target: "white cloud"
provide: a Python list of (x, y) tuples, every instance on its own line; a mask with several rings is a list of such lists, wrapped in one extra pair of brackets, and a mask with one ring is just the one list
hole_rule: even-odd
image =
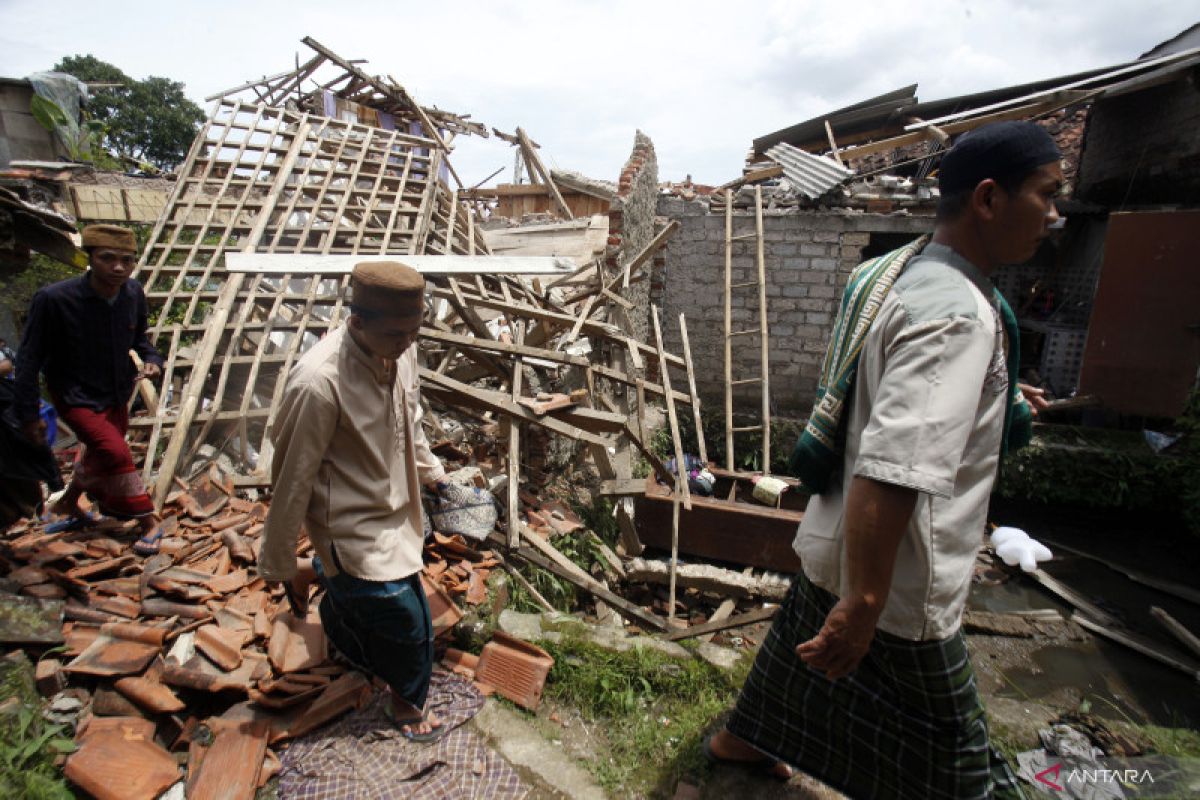
[[(63, 55), (91, 53), (140, 78), (153, 73), (182, 81), (194, 100), (253, 78), (287, 69), (309, 52), (298, 40), (309, 34), (346, 57), (369, 59), (368, 70), (396, 76), (421, 102), (469, 114), (476, 120), (510, 131), (520, 124), (541, 144), (548, 163), (615, 180), (639, 127), (655, 141), (662, 177), (720, 183), (737, 175), (751, 139), (821, 113), (914, 82), (923, 101), (979, 91), (1126, 61), (1195, 23), (1194, 4), (1181, 0), (1066, 2), (988, 1), (917, 4), (892, 0), (852, 4), (787, 0), (738, 4), (708, 0), (570, 0), (529, 2), (465, 0), (456, 3), (277, 0), (266, 2), (59, 2), (50, 11), (44, 0), (0, 0), (0, 75), (18, 76), (49, 67)], [(511, 169), (512, 150), (497, 141), (460, 140), (454, 162), (464, 181), (473, 184), (501, 165)]]

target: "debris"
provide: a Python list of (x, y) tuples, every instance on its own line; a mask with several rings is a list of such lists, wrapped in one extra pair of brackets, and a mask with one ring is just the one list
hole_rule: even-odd
[(518, 705), (535, 711), (540, 702), (545, 681), (554, 662), (552, 657), (541, 648), (511, 636), (501, 631), (497, 631), (490, 642), (484, 646), (474, 671), (477, 680), (491, 685), (502, 695)]

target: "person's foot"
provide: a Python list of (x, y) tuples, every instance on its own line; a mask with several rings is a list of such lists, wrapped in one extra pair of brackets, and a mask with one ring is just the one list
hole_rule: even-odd
[(429, 713), (414, 722), (406, 723), (401, 723), (401, 731), (407, 735), (412, 736), (424, 736), (430, 734), (442, 727), (442, 721), (435, 715)]
[(431, 712), (422, 714), (421, 710), (399, 697), (391, 696), (385, 708), (385, 713), (400, 730), (405, 737), (412, 741), (426, 743), (437, 741), (445, 732), (443, 724), (439, 717)]
[(164, 533), (163, 526), (160, 524), (149, 527), (143, 527), (140, 538), (134, 542), (132, 549), (136, 554), (144, 556), (152, 556), (158, 554), (160, 547), (160, 541)]
[(46, 517), (48, 523), (43, 530), (46, 535), (76, 531), (99, 522), (99, 517), (81, 509), (77, 509), (60, 515), (56, 510)]
[(727, 730), (723, 728), (704, 741), (704, 752), (710, 762), (746, 768), (761, 769), (776, 778), (785, 781), (791, 778), (793, 774), (791, 767), (764, 754)]

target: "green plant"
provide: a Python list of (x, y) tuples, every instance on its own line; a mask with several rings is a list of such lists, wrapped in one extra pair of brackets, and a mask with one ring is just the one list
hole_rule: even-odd
[(1001, 498), (1080, 508), (1148, 512), (1178, 517), (1192, 533), (1200, 533), (1200, 404), (1194, 394), (1184, 414), (1176, 422), (1176, 428), (1185, 435), (1182, 442), (1159, 454), (1148, 448), (1140, 432), (1086, 428), (1062, 425), (1040, 427), (1031, 445), (1008, 457), (1002, 465), (995, 492)]
[(0, 661), (0, 671), (4, 675), (0, 681), (0, 796), (38, 800), (68, 800), (73, 797), (54, 765), (55, 756), (73, 751), (75, 746), (64, 726), (49, 723), (41, 715), (41, 701), (34, 686), (32, 666), (22, 652), (19, 656), (11, 655)]
[(700, 741), (733, 702), (749, 667), (747, 658), (732, 672), (723, 671), (699, 659), (677, 659), (648, 648), (613, 652), (568, 635), (558, 642), (540, 642), (556, 658), (547, 683), (546, 696), (577, 708), (586, 720), (599, 722), (611, 734), (589, 764), (604, 788), (615, 796), (670, 793), (681, 776), (702, 774), (707, 769), (700, 751)]

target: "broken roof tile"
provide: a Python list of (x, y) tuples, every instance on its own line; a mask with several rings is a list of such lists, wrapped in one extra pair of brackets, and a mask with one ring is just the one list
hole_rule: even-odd
[(141, 725), (124, 723), (116, 726), (97, 726), (94, 719), (76, 752), (67, 759), (64, 772), (69, 779), (98, 800), (153, 800), (179, 779), (179, 770), (174, 758), (152, 740), (154, 726), (151, 722), (149, 736)]
[(195, 646), (217, 665), (226, 671), (236, 670), (242, 664), (242, 635), (238, 632), (224, 629), (215, 624), (203, 625), (195, 631)]
[(116, 681), (114, 686), (117, 690), (143, 708), (153, 713), (173, 713), (185, 710), (186, 706), (169, 687), (157, 681), (142, 677), (125, 677)]

